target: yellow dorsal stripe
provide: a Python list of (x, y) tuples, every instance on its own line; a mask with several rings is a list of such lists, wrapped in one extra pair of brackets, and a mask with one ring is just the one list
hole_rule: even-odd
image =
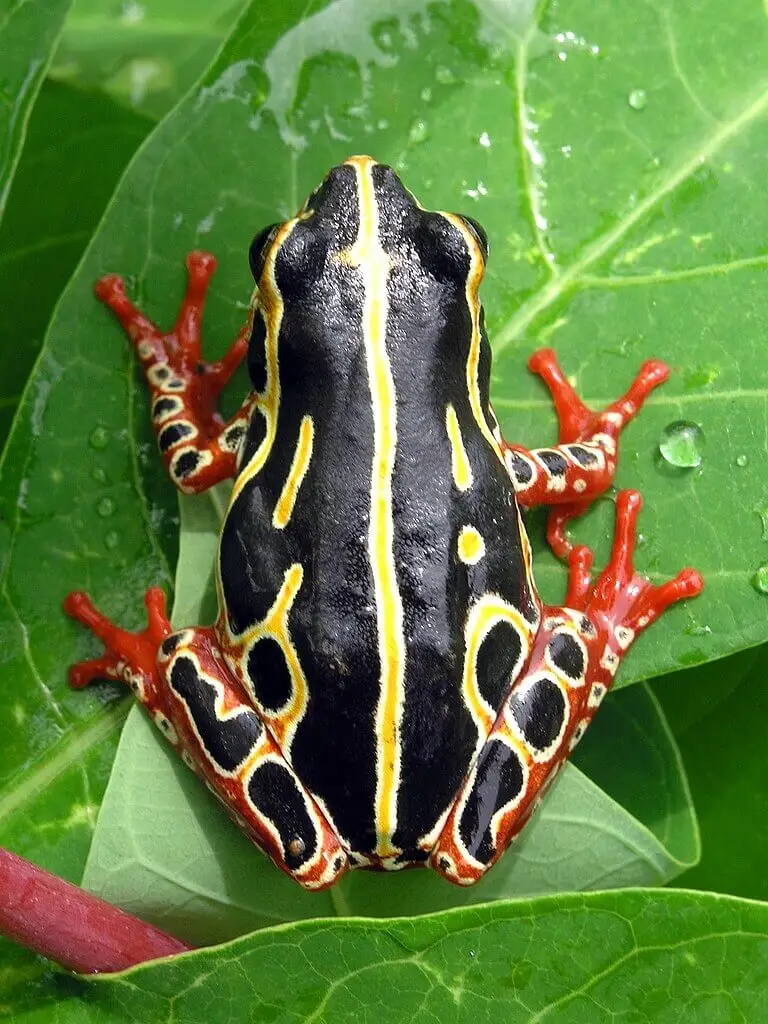
[(272, 522), (275, 529), (284, 529), (290, 520), (300, 487), (310, 463), (313, 447), (314, 427), (312, 417), (306, 414), (301, 422), (296, 450), (283, 489), (274, 509)]
[(349, 263), (360, 270), (365, 292), (362, 323), (371, 399), (374, 431), (370, 518), (368, 536), (369, 554), (375, 594), (380, 665), (380, 690), (376, 713), (377, 775), (375, 810), (377, 829), (376, 853), (383, 858), (397, 853), (391, 842), (397, 826), (397, 797), (401, 766), (401, 726), (405, 678), (405, 647), (402, 600), (397, 583), (394, 555), (394, 536), (392, 484), (397, 438), (396, 397), (393, 377), (386, 346), (386, 333), (388, 309), (387, 284), (391, 263), (379, 240), (379, 223), (372, 176), (373, 161), (357, 157), (348, 161), (355, 169), (358, 184), (360, 225), (358, 237), (349, 254)]
[(465, 491), (472, 485), (473, 479), (472, 471), (464, 445), (456, 412), (452, 404), (448, 403), (446, 409), (446, 428), (451, 448), (452, 473), (455, 486), (461, 491)]

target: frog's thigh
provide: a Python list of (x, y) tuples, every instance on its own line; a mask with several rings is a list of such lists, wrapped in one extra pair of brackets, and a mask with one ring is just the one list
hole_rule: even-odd
[(320, 889), (334, 883), (347, 867), (347, 858), (339, 840), (285, 758), (237, 679), (230, 674), (210, 629), (190, 629), (171, 635), (160, 647), (158, 661), (165, 692), (164, 710), (155, 712), (157, 724), (178, 748), (185, 763), (201, 777), (244, 833), (285, 872), (307, 889)]

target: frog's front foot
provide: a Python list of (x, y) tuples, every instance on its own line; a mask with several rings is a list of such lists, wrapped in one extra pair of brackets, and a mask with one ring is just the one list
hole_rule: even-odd
[(644, 362), (626, 393), (601, 411), (593, 411), (584, 404), (566, 378), (553, 351), (545, 347), (532, 354), (528, 363), (529, 369), (540, 376), (550, 391), (559, 422), (559, 444), (553, 447), (528, 450), (518, 445), (503, 443), (505, 461), (514, 483), (518, 499), (525, 508), (545, 504), (554, 506), (549, 516), (547, 530), (548, 542), (558, 557), (568, 559), (572, 546), (565, 532), (570, 519), (583, 514), (592, 502), (612, 484), (616, 469), (619, 437), (624, 428), (638, 413), (650, 393), (668, 378), (669, 368), (657, 359)]
[(159, 448), (170, 476), (180, 489), (187, 492), (199, 492), (235, 474), (237, 453), (247, 425), (247, 411), (245, 407), (227, 424), (218, 411), (219, 395), (247, 352), (247, 328), (243, 329), (221, 361), (209, 363), (202, 359), (200, 333), (205, 299), (217, 262), (210, 253), (195, 251), (187, 256), (188, 284), (174, 328), (164, 333), (127, 298), (122, 278), (110, 274), (97, 281), (94, 290), (97, 297), (114, 312), (135, 348), (151, 392), (152, 403), (151, 414)]

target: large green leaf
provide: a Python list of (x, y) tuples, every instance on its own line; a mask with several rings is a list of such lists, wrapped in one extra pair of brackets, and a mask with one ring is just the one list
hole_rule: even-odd
[(247, 1020), (259, 1024), (305, 1021), (338, 1023), (368, 1021), (431, 1024), (435, 1021), (573, 1024), (693, 1022), (764, 1021), (768, 1012), (768, 906), (709, 894), (640, 890), (492, 904), (414, 919), (308, 922), (266, 930), (224, 945), (145, 965), (121, 974), (66, 981), (57, 986), (33, 976), (20, 986), (16, 1024), (32, 1024), (50, 1019), (52, 994), (57, 994), (56, 1023), (123, 1022), (194, 1024)]
[(45, 4), (24, 0), (0, 0), (0, 52), (2, 56), (2, 70), (0, 80), (0, 218), (4, 210), (10, 186), (18, 161), (24, 140), (28, 118), (66, 15), (72, 0), (46, 0)]
[(213, 57), (243, 5), (243, 0), (152, 0), (152, 4), (138, 2), (108, 3), (103, 0), (75, 0), (64, 30), (51, 73), (61, 80), (102, 89), (120, 102), (156, 117), (162, 116), (195, 81)]
[(4, 441), (23, 387), (39, 349), (56, 299), (75, 267), (128, 159), (152, 126), (149, 121), (102, 96), (45, 81), (29, 121), (26, 140), (0, 230), (0, 305), (4, 326), (0, 338), (4, 370), (0, 383), (0, 439)]

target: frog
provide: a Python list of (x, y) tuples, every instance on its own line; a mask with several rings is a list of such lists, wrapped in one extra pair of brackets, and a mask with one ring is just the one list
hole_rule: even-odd
[[(202, 358), (201, 329), (205, 298), (217, 261), (198, 250), (187, 255), (187, 286), (175, 326), (165, 333), (128, 298), (122, 278), (109, 273), (94, 288), (129, 337), (150, 391), (151, 421), (170, 480), (187, 495), (233, 480), (218, 542), (215, 575), (219, 611), (213, 625), (172, 629), (160, 587), (146, 591), (147, 627), (135, 633), (121, 628), (100, 612), (84, 592), (69, 593), (64, 609), (103, 642), (104, 654), (70, 667), (73, 688), (109, 678), (125, 683), (187, 765), (201, 778), (252, 843), (298, 884), (313, 892), (331, 887), (350, 869), (396, 870), (423, 865), (461, 887), (479, 882), (519, 834), (590, 724), (632, 642), (672, 604), (700, 593), (703, 579), (690, 567), (657, 586), (634, 570), (633, 557), (641, 498), (634, 489), (617, 492), (613, 546), (607, 566), (593, 579), (591, 549), (571, 542), (567, 525), (614, 485), (620, 433), (670, 371), (658, 360), (645, 361), (626, 394), (599, 413), (580, 400), (550, 348), (536, 350), (527, 363), (550, 390), (559, 422), (559, 443), (534, 449), (503, 438), (489, 397), (492, 356), (479, 290), (488, 259), (488, 236), (473, 217), (424, 209), (390, 166), (357, 155), (332, 168), (293, 218), (264, 227), (250, 245), (249, 262), (255, 285), (246, 323), (223, 358), (210, 363)], [(521, 513), (547, 505), (546, 539), (569, 570), (563, 606), (545, 605), (534, 586), (531, 546)], [(244, 361), (251, 391), (229, 420), (219, 412), (219, 395)]]

